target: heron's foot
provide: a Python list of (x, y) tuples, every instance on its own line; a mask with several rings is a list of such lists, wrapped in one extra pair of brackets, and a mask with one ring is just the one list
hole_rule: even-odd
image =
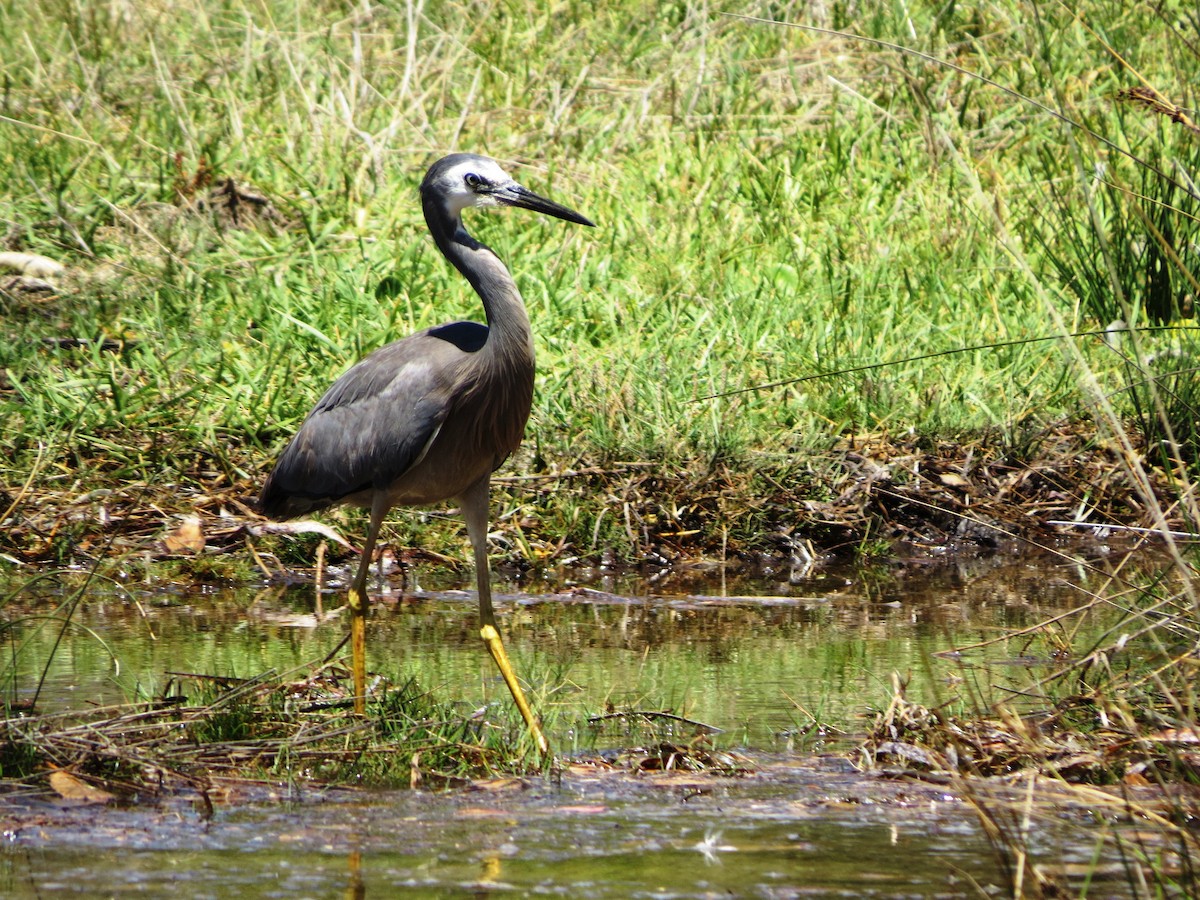
[(370, 603), (370, 599), (365, 587), (352, 584), (348, 591), (347, 600), (347, 605), (353, 614), (365, 616)]
[(497, 629), (489, 624), (481, 627), (481, 636), (501, 673), (525, 722), (536, 742), (539, 750), (543, 757), (549, 755), (549, 744), (523, 693), (507, 655)]

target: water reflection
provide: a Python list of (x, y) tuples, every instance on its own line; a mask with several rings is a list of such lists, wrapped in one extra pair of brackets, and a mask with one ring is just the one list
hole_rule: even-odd
[[(964, 658), (943, 659), (937, 653), (986, 641), (1072, 607), (1081, 597), (1069, 580), (1078, 573), (1018, 559), (987, 564), (825, 574), (802, 584), (763, 579), (714, 582), (686, 572), (653, 581), (601, 576), (584, 585), (576, 573), (562, 584), (501, 585), (497, 599), (511, 652), (549, 720), (560, 723), (559, 747), (626, 746), (631, 736), (622, 729), (585, 727), (586, 718), (614, 709), (665, 710), (721, 728), (732, 746), (779, 749), (821, 723), (852, 728), (889, 696), (894, 671), (910, 681), (910, 697), (923, 703), (988, 701), (1007, 676), (972, 669), (986, 660), (1046, 661), (1050, 650), (1029, 639), (1000, 641)], [(46, 669), (38, 710), (43, 712), (162, 695), (184, 673), (247, 678), (272, 670), (281, 673), (302, 670), (334, 651), (344, 636), (344, 619), (335, 615), (317, 619), (312, 586), (244, 590), (96, 591), (80, 606), (67, 630), (47, 618), (14, 625), (16, 661), (8, 670), (11, 698), (30, 698)], [(471, 709), (504, 702), (505, 693), (478, 642), (474, 595), (431, 579), (417, 592), (384, 591), (376, 600), (370, 625), (369, 667), (398, 683), (412, 677), (442, 699), (459, 699)], [(333, 589), (323, 597), (326, 610), (337, 609), (341, 595)]]

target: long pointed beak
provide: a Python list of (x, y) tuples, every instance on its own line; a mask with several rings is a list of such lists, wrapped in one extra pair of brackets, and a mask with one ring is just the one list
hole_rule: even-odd
[(492, 195), (497, 202), (506, 205), (524, 208), (584, 226), (595, 227), (595, 223), (578, 213), (568, 208), (541, 196), (516, 183), (513, 182), (496, 190)]

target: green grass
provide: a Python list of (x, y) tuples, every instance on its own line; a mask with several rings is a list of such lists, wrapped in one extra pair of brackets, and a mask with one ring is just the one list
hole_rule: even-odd
[[(1077, 238), (1044, 214), (1051, 189), (1068, 192), (1083, 166), (1105, 163), (1123, 183), (1142, 184), (1138, 168), (1021, 102), (950, 70), (851, 41), (723, 17), (688, 7), (573, 5), (548, 16), (538, 4), (377, 6), (367, 18), (334, 5), (173, 3), (154, 5), (2, 4), (0, 24), (14, 39), (5, 57), (0, 199), (11, 248), (49, 254), (72, 269), (60, 298), (46, 303), (6, 302), (4, 419), (10, 481), (18, 482), (41, 451), (44, 481), (77, 491), (112, 482), (177, 482), (186, 490), (206, 468), (215, 483), (254, 484), (310, 404), (348, 364), (386, 341), (433, 322), (480, 315), (478, 303), (425, 237), (414, 189), (426, 163), (454, 147), (489, 153), (509, 163), (527, 183), (579, 208), (601, 225), (595, 233), (521, 215), (474, 215), (468, 225), (511, 263), (532, 312), (541, 367), (528, 453), (514, 463), (516, 472), (579, 460), (649, 459), (674, 465), (759, 451), (810, 452), (851, 431), (953, 435), (1079, 416), (1087, 406), (1070, 357), (1036, 346), (969, 353), (711, 401), (700, 397), (774, 381), (994, 341), (1055, 333), (1044, 304), (1051, 293), (1067, 328), (1095, 327), (1046, 259)], [(1082, 22), (1099, 23), (1150, 80), (1174, 89), (1186, 60), (1159, 58), (1171, 41), (1150, 11), (1091, 4), (1076, 19), (1046, 9), (1045, 47), (1021, 24), (1031, 9), (1015, 1), (962, 12), (935, 6), (881, 7), (852, 24), (868, 35), (904, 41), (1052, 104), (1056, 90), (1070, 113), (1121, 143), (1161, 145), (1164, 160), (1185, 140), (1171, 123), (1114, 102), (1126, 79)], [(224, 177), (270, 199), (278, 220), (236, 228), (195, 202)], [(41, 337), (125, 338), (124, 353), (46, 348)], [(1083, 339), (1085, 362), (1120, 385), (1120, 360)], [(1010, 236), (1037, 232), (1049, 246), (1014, 261)], [(985, 204), (998, 208), (1010, 234), (999, 231)], [(835, 4), (826, 26), (848, 15)]]

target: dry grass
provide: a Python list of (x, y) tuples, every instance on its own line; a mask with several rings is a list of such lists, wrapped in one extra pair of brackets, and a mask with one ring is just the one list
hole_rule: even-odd
[[(900, 553), (905, 556), (952, 547), (961, 553), (984, 553), (1022, 540), (1042, 545), (1063, 538), (1084, 542), (1099, 534), (1108, 540), (1125, 529), (1166, 527), (1183, 534), (1193, 526), (1183, 507), (1170, 504), (1174, 473), (1150, 469), (1145, 482), (1131, 483), (1121, 463), (1122, 448), (1097, 442), (1082, 424), (1040, 433), (1022, 455), (979, 439), (969, 443), (858, 435), (821, 454), (779, 461), (763, 456), (745, 467), (716, 460), (702, 469), (668, 466), (650, 461), (573, 467), (539, 474), (496, 478), (500, 542), (519, 549), (524, 565), (681, 563), (719, 557), (735, 568), (811, 552), (849, 558)], [(272, 550), (291, 560), (286, 546), (297, 534), (276, 536), (251, 506), (258, 479), (228, 484), (225, 473), (200, 459), (187, 480), (197, 486), (182, 493), (171, 484), (133, 483), (80, 496), (70, 491), (47, 491), (31, 483), (8, 499), (16, 516), (0, 538), (0, 551), (24, 563), (55, 563), (69, 534), (76, 558), (120, 565), (123, 558), (174, 559), (201, 578), (206, 572), (238, 579), (247, 559), (264, 560), (270, 577), (288, 576), (294, 565), (273, 562)], [(332, 528), (353, 539), (360, 519), (352, 513), (331, 519)], [(189, 541), (180, 537), (189, 526), (197, 529)], [(351, 551), (334, 547), (332, 560)], [(1130, 530), (1129, 541), (1147, 538)]]

